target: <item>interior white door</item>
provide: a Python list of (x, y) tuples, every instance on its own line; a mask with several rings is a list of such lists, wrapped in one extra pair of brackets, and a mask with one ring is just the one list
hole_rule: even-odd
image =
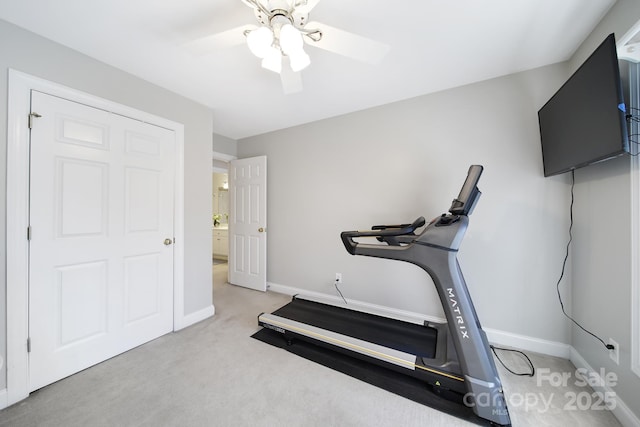
[(229, 177), (230, 212), (229, 229), (229, 283), (266, 292), (267, 234), (267, 156), (252, 157), (230, 161)]
[(173, 330), (173, 220), (175, 135), (172, 131), (32, 90), (32, 111), (41, 117), (34, 119), (31, 135), (29, 278), (29, 334), (30, 338), (29, 371), (30, 392), (123, 352)]

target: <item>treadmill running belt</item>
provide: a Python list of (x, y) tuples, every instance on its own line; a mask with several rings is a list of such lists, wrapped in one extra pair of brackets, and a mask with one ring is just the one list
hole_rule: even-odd
[(346, 309), (301, 299), (293, 299), (290, 303), (273, 312), (273, 314), (282, 317), (348, 336), (421, 357), (433, 358), (435, 354), (437, 331), (433, 328)]

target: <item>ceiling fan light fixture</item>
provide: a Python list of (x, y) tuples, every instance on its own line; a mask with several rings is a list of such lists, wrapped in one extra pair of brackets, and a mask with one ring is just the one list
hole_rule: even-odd
[(275, 48), (271, 48), (266, 56), (263, 58), (261, 63), (262, 67), (271, 71), (278, 73), (280, 73), (282, 69), (282, 55), (279, 50)]
[(292, 55), (289, 55), (291, 69), (295, 72), (301, 71), (305, 68), (310, 65), (310, 58), (308, 54), (301, 49), (300, 49)]
[(257, 20), (262, 26), (252, 31), (245, 31), (248, 47), (254, 55), (262, 59), (261, 64), (263, 68), (281, 74), (282, 68), (286, 66), (285, 74), (290, 75), (289, 69), (296, 73), (308, 67), (311, 61), (309, 56), (304, 50), (305, 34), (311, 41), (319, 41), (322, 33), (318, 29), (308, 30), (304, 28), (308, 17), (308, 12), (295, 13), (297, 7), (313, 7), (318, 0), (241, 0), (253, 7)]
[(254, 55), (260, 58), (265, 58), (270, 53), (274, 39), (274, 35), (271, 29), (265, 26), (264, 26), (252, 31), (247, 34), (247, 43), (250, 50)]
[(302, 35), (299, 30), (290, 24), (284, 24), (280, 29), (279, 40), (280, 46), (282, 50), (286, 55), (290, 55), (302, 49), (303, 43)]

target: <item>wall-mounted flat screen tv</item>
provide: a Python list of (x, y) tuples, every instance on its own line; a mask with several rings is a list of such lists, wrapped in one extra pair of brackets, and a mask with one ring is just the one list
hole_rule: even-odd
[(629, 140), (627, 132), (627, 119), (614, 34), (610, 34), (604, 41), (545, 105), (539, 110), (538, 114), (542, 146), (544, 173), (545, 177), (559, 174), (618, 156), (629, 151)]

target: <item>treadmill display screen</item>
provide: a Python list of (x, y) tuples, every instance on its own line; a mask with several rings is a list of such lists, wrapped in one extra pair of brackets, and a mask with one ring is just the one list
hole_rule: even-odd
[(457, 198), (453, 200), (451, 207), (449, 211), (451, 214), (458, 215), (469, 215), (476, 201), (481, 193), (477, 188), (477, 184), (484, 168), (480, 165), (472, 165), (469, 169), (466, 179)]

